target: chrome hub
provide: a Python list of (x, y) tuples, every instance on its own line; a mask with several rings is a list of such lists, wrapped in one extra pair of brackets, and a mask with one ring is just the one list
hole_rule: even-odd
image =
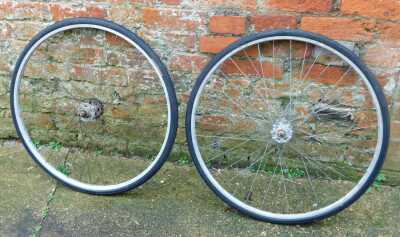
[(287, 120), (283, 119), (274, 123), (272, 127), (271, 134), (272, 137), (277, 143), (282, 144), (286, 143), (291, 140), (291, 139), (293, 135), (293, 130), (291, 125)]
[(87, 122), (91, 121), (95, 121), (97, 119), (102, 115), (104, 111), (104, 107), (103, 103), (100, 100), (92, 98), (94, 99), (88, 99), (83, 101), (77, 106), (76, 111), (77, 116), (79, 116), (81, 121)]

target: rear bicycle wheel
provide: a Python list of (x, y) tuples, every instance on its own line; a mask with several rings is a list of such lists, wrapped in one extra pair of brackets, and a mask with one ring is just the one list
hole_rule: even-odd
[(296, 30), (279, 30), (256, 34), (242, 39), (225, 49), (212, 60), (199, 77), (191, 94), (186, 115), (186, 132), (190, 153), (200, 174), (207, 184), (223, 201), (247, 215), (260, 220), (286, 224), (304, 223), (320, 220), (341, 211), (359, 198), (373, 182), (385, 159), (389, 136), (389, 117), (386, 102), (379, 84), (359, 58), (346, 48), (323, 36)]
[(142, 184), (154, 175), (166, 160), (172, 148), (176, 134), (178, 114), (176, 97), (172, 81), (165, 67), (159, 58), (147, 44), (135, 34), (123, 27), (107, 20), (88, 18), (76, 18), (62, 21), (48, 27), (33, 38), (23, 51), (18, 60), (13, 74), (11, 86), (11, 108), (15, 127), (25, 147), (33, 159), (49, 174), (66, 185), (78, 191), (94, 194), (113, 194), (127, 191)]

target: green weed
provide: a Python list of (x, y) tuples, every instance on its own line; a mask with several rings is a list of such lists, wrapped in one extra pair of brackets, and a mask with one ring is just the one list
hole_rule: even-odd
[(42, 145), (40, 141), (36, 140), (32, 140), (33, 143), (36, 148), (39, 149)]
[(372, 187), (373, 187), (380, 191), (382, 185), (387, 179), (385, 175), (383, 174), (378, 174), (378, 175), (375, 180), (373, 184), (372, 183)]
[(57, 170), (64, 174), (64, 175), (69, 176), (71, 173), (70, 167), (66, 164), (61, 164), (57, 166)]
[(62, 147), (62, 144), (60, 142), (56, 141), (51, 141), (49, 144), (50, 148), (55, 151), (60, 151)]
[(189, 156), (185, 153), (186, 154), (182, 154), (177, 161), (177, 164), (180, 165), (185, 165), (189, 164), (191, 160), (190, 160)]

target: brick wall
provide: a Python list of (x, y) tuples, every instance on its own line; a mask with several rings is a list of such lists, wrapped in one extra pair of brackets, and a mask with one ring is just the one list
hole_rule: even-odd
[[(4, 138), (15, 138), (8, 108), (8, 92), (9, 75), (19, 53), (31, 37), (46, 26), (61, 19), (82, 16), (87, 16), (105, 18), (123, 25), (139, 34), (157, 51), (173, 76), (181, 105), (180, 110), (184, 112), (186, 102), (192, 86), (198, 74), (212, 56), (237, 38), (254, 32), (279, 28), (296, 28), (320, 33), (341, 42), (361, 56), (376, 75), (384, 89), (389, 102), (392, 119), (392, 128), (391, 147), (385, 168), (391, 177), (396, 177), (395, 173), (400, 171), (400, 95), (398, 78), (400, 55), (400, 2), (396, 0), (231, 0), (224, 1), (220, 0), (136, 0), (50, 1), (3, 1), (0, 4), (0, 104), (2, 121), (0, 125), (0, 136)], [(183, 129), (180, 129), (177, 143), (185, 147)], [(181, 128), (184, 120), (180, 120)]]

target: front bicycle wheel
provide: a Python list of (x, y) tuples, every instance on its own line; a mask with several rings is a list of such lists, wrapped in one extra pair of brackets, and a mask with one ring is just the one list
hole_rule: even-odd
[(34, 160), (49, 174), (66, 185), (81, 192), (96, 194), (114, 194), (129, 190), (142, 184), (155, 174), (167, 158), (172, 148), (176, 134), (178, 114), (176, 97), (172, 81), (165, 67), (159, 58), (147, 44), (135, 34), (123, 27), (107, 20), (88, 18), (76, 18), (62, 21), (48, 27), (33, 38), (23, 51), (16, 64), (11, 83), (11, 108), (15, 127), (25, 147)]
[(302, 223), (320, 220), (341, 211), (360, 197), (372, 183), (384, 161), (388, 145), (389, 129), (389, 117), (386, 102), (380, 86), (366, 67), (352, 52), (339, 44), (322, 36), (297, 30), (279, 30), (261, 33), (241, 39), (224, 50), (213, 59), (198, 78), (190, 98), (186, 118), (187, 138), (191, 155), (200, 174), (207, 184), (223, 201), (247, 215), (260, 220), (286, 224)]

